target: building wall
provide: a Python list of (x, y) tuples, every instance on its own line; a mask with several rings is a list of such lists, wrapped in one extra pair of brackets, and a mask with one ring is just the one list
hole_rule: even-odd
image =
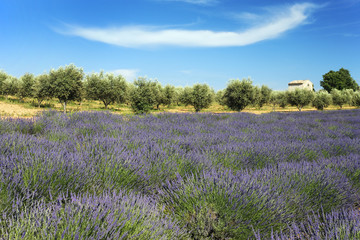
[(312, 82), (308, 80), (304, 80), (301, 85), (300, 83), (299, 83), (295, 85), (289, 85), (292, 83), (289, 83), (288, 88), (289, 91), (293, 91), (298, 88), (299, 89), (305, 89), (310, 90), (312, 91), (314, 86)]

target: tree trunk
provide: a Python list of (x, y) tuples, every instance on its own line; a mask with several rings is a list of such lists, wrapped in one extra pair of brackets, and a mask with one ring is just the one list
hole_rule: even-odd
[(66, 114), (66, 102), (65, 100), (63, 104), (64, 110), (64, 114)]

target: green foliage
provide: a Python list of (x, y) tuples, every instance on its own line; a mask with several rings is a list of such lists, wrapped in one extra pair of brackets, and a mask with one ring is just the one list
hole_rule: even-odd
[(58, 68), (57, 70), (51, 70), (49, 74), (49, 78), (52, 96), (58, 98), (63, 105), (64, 109), (64, 113), (66, 113), (66, 106), (69, 101), (80, 101), (82, 97), (82, 90), (83, 86), (82, 81), (84, 74), (82, 69), (76, 67), (76, 66), (72, 64), (67, 66)]
[(269, 102), (273, 107), (273, 111), (275, 111), (275, 107), (278, 106), (284, 108), (285, 108), (288, 103), (287, 102), (286, 93), (282, 91), (272, 91), (270, 95)]
[(343, 105), (352, 103), (351, 102), (351, 95), (348, 91), (344, 90), (339, 90), (334, 88), (334, 89), (331, 90), (331, 94), (333, 103), (334, 104), (340, 107), (341, 110), (343, 106)]
[(6, 72), (0, 71), (0, 95), (6, 95), (4, 94), (5, 90), (5, 82), (8, 77), (8, 74), (4, 73)]
[(329, 92), (331, 92), (332, 89), (336, 89), (340, 90), (345, 89), (349, 89), (358, 90), (359, 86), (356, 82), (351, 76), (349, 70), (342, 68), (338, 71), (330, 71), (324, 75), (323, 74), (323, 79), (324, 80), (320, 81), (320, 84), (323, 88)]
[(104, 103), (106, 109), (109, 107), (107, 106), (116, 102), (119, 103), (125, 103), (128, 97), (128, 87), (125, 79), (121, 75), (115, 76), (112, 74), (105, 74), (102, 72), (98, 74), (94, 73), (86, 77), (85, 89), (87, 99), (99, 100)]
[(137, 113), (148, 113), (154, 106), (157, 102), (155, 90), (156, 84), (158, 83), (151, 80), (149, 80), (145, 77), (139, 77), (138, 79), (134, 81), (134, 86), (131, 91), (130, 94), (130, 98), (131, 106), (134, 112)]
[(52, 96), (51, 89), (50, 81), (49, 76), (48, 74), (44, 74), (40, 75), (35, 78), (34, 91), (34, 96), (32, 96), (38, 100), (38, 107), (40, 107), (41, 103), (46, 99), (50, 98)]
[(303, 89), (296, 89), (293, 91), (287, 91), (286, 96), (287, 96), (287, 100), (290, 105), (295, 106), (297, 107), (299, 111), (305, 106), (309, 104), (313, 101), (314, 97), (314, 92), (309, 90)]
[(352, 101), (353, 106), (360, 107), (360, 91), (358, 91), (354, 92), (354, 93)]
[(163, 100), (163, 104), (167, 105), (168, 106), (172, 105), (176, 101), (177, 97), (177, 92), (174, 86), (168, 85), (166, 85), (163, 89), (163, 95), (164, 99)]
[(4, 88), (3, 93), (5, 96), (11, 95), (13, 96), (17, 95), (18, 92), (20, 87), (20, 83), (18, 79), (17, 78), (9, 75), (4, 84)]
[(20, 82), (19, 87), (17, 94), (20, 99), (21, 100), (22, 100), (27, 97), (32, 97), (34, 96), (34, 92), (35, 78), (33, 74), (27, 73), (20, 78)]
[(155, 97), (155, 104), (157, 109), (159, 110), (161, 104), (165, 104), (165, 98), (164, 91), (161, 85), (158, 81), (155, 80), (152, 84), (151, 86)]
[(258, 106), (260, 108), (262, 108), (265, 104), (269, 103), (272, 90), (268, 87), (264, 85), (262, 85), (261, 88), (255, 87), (255, 97), (254, 104)]
[(180, 90), (179, 99), (180, 103), (184, 104), (186, 106), (191, 105), (193, 100), (192, 99), (192, 88), (190, 87), (186, 87)]
[(224, 94), (224, 90), (220, 90), (216, 92), (215, 97), (215, 101), (221, 105), (223, 106), (225, 105), (224, 100), (224, 96), (223, 98)]
[(198, 112), (205, 108), (208, 108), (211, 104), (213, 101), (214, 95), (214, 91), (206, 84), (195, 84), (192, 88), (192, 100), (191, 104), (195, 109), (196, 112)]
[(330, 94), (326, 91), (320, 91), (315, 94), (315, 97), (312, 103), (312, 104), (315, 108), (319, 110), (323, 110), (323, 109), (328, 107), (332, 102), (332, 98)]
[(224, 104), (230, 108), (231, 109), (237, 111), (242, 111), (245, 107), (254, 102), (255, 98), (255, 92), (254, 88), (250, 79), (243, 79), (242, 81), (238, 80), (231, 80), (228, 84), (225, 90), (224, 95)]

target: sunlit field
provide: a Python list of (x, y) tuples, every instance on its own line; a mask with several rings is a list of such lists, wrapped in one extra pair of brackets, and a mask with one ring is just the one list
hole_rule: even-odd
[(4, 118), (0, 120), (0, 206), (2, 213), (0, 220), (0, 239), (336, 239), (360, 239), (360, 110), (342, 110), (338, 111), (316, 111), (256, 114), (246, 113), (199, 114), (181, 113), (164, 113), (144, 115), (121, 115), (103, 111), (93, 112), (71, 112), (66, 115), (55, 111), (45, 111), (33, 118)]
[[(62, 111), (63, 107), (59, 101), (52, 99), (43, 102), (40, 107), (37, 106), (34, 99), (27, 98), (22, 102), (15, 97), (11, 96), (7, 99), (0, 97), (0, 117), (13, 117), (30, 118), (45, 110), (53, 110)], [(114, 104), (105, 109), (103, 103), (99, 101), (85, 100), (81, 103), (75, 102), (71, 102), (67, 107), (67, 112), (92, 111), (109, 111), (115, 114), (120, 114), (124, 115), (133, 114), (130, 104)], [(160, 109), (155, 108), (150, 112), (155, 114), (167, 112), (174, 113), (195, 113), (194, 106), (174, 105), (168, 106), (160, 105)], [(202, 110), (201, 112), (212, 113), (233, 113), (235, 112), (224, 106), (222, 106), (215, 102), (214, 101), (210, 107)], [(252, 106), (246, 107), (243, 112), (259, 114), (264, 113), (269, 113), (274, 111), (273, 106), (266, 105), (261, 108)], [(275, 112), (288, 112), (299, 111), (295, 106), (286, 106), (285, 108), (275, 107)], [(310, 106), (305, 106), (302, 111), (315, 111), (316, 109)], [(339, 110), (338, 106), (332, 105), (324, 110)], [(348, 105), (344, 105), (342, 109), (355, 109), (355, 107)]]

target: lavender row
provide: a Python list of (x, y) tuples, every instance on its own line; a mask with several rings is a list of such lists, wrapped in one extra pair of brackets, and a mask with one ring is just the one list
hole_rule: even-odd
[[(245, 239), (264, 235), (266, 240), (272, 233), (291, 234), (290, 223), (301, 224), (314, 212), (322, 210), (325, 215), (340, 209), (352, 210), (359, 204), (360, 180), (360, 110), (346, 111), (254, 115), (241, 113), (237, 114), (168, 114), (141, 116), (119, 116), (106, 113), (76, 113), (69, 116), (49, 111), (31, 120), (15, 119), (0, 120), (0, 206), (4, 213), (1, 219), (1, 235), (20, 239), (23, 234), (29, 239), (53, 236), (48, 238), (75, 238), (84, 239), (133, 237), (137, 234), (143, 238), (166, 239)], [(87, 236), (85, 225), (98, 229)], [(93, 208), (79, 208), (79, 201), (84, 201)], [(41, 224), (35, 225), (28, 219), (44, 219)], [(140, 205), (136, 207), (127, 202), (129, 198)], [(121, 214), (113, 215), (115, 209), (124, 209)], [(98, 215), (106, 216), (98, 223)], [(158, 231), (151, 230), (150, 226), (157, 226)], [(63, 222), (58, 225), (58, 217)], [(133, 221), (139, 217), (142, 221)]]

